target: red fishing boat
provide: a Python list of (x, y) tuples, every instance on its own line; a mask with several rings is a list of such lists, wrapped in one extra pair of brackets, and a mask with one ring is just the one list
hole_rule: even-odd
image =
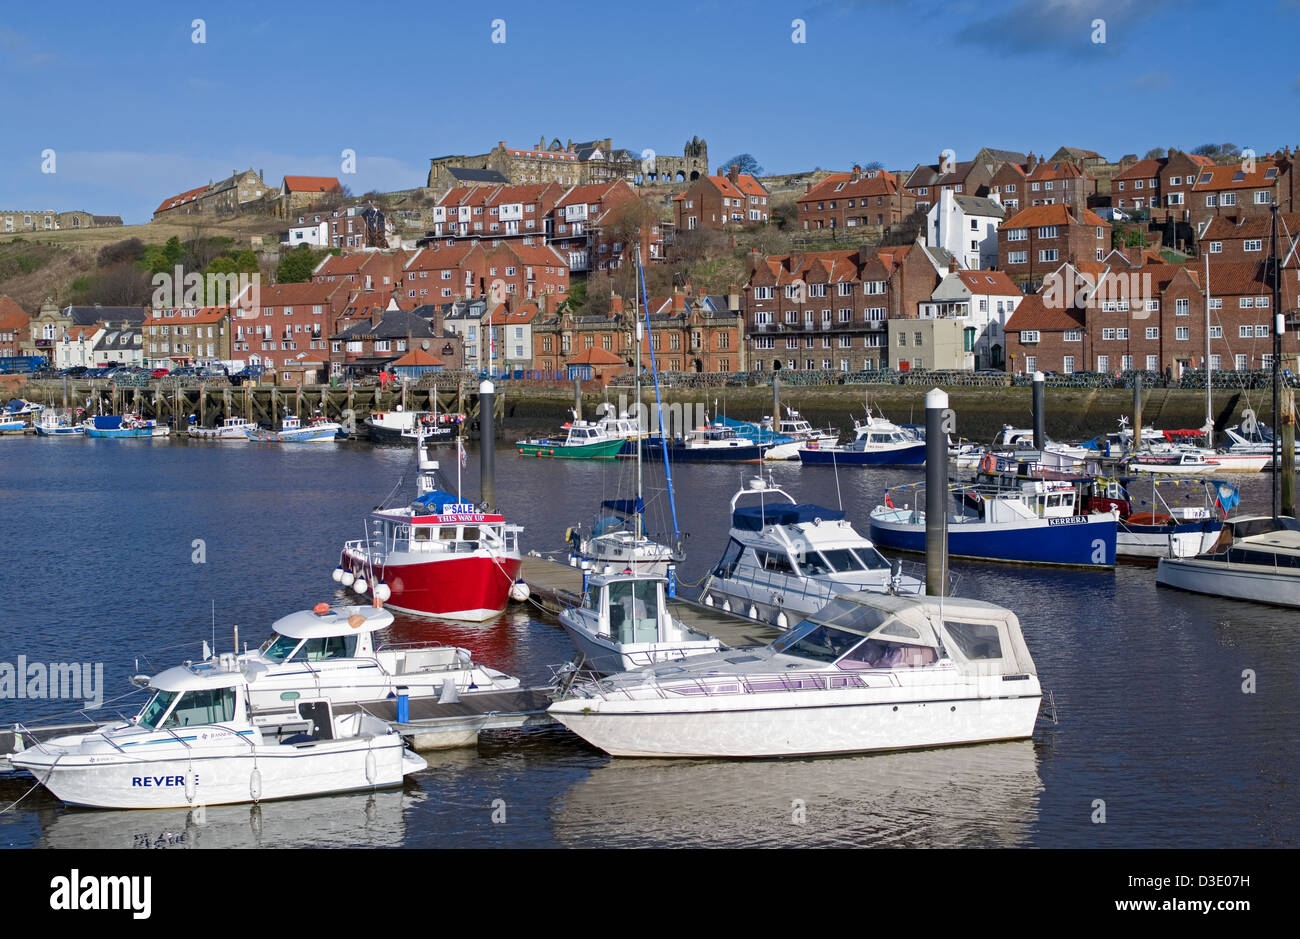
[(396, 611), (468, 621), (488, 620), (502, 613), (515, 587), (522, 561), (517, 539), (523, 527), (507, 523), (502, 515), (488, 513), (439, 487), (437, 462), (429, 458), (424, 445), (425, 436), (415, 434), (418, 465), (417, 496), (408, 506), (378, 509), (371, 514), (366, 538), (347, 542), (342, 549), (339, 567), (334, 572), (334, 581), (362, 595), (368, 595)]

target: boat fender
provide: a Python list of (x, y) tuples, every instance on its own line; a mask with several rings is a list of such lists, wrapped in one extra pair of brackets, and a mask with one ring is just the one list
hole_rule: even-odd
[(524, 581), (516, 581), (512, 586), (510, 590), (511, 599), (520, 602), (526, 601), (530, 595), (530, 588)]
[(386, 583), (380, 582), (374, 587), (374, 596), (381, 602), (387, 602), (391, 597), (391, 588)]
[(249, 790), (251, 799), (255, 802), (260, 801), (262, 789), (262, 777), (259, 769), (255, 767), (250, 774), (250, 786)]
[(353, 588), (356, 593), (363, 595), (367, 592), (367, 582), (362, 578), (357, 578), (353, 584)]
[(340, 579), (341, 584), (345, 587), (349, 587), (355, 582), (355, 575), (350, 571), (345, 571), (342, 575)]
[(703, 599), (703, 603), (707, 606), (711, 607), (714, 606), (714, 600), (712, 594), (706, 594)]
[(726, 612), (731, 612), (731, 605), (730, 600), (725, 600), (722, 609)]
[(368, 750), (366, 754), (365, 763), (365, 771), (366, 779), (369, 784), (374, 785), (376, 777), (376, 762), (374, 754), (372, 750)]
[(342, 568), (335, 568), (332, 574), (332, 578), (335, 583), (341, 583), (345, 572)]
[(758, 619), (758, 612), (757, 608), (752, 604), (747, 611), (747, 616), (752, 619)]
[(814, 520), (814, 526), (818, 526), (822, 523), (822, 519), (819, 517), (815, 517)]
[(783, 629), (787, 629), (789, 624), (788, 619), (785, 613), (781, 612), (776, 619), (776, 627)]
[(196, 789), (196, 780), (192, 765), (184, 775), (184, 791), (186, 800), (190, 805), (194, 805)]
[(356, 629), (360, 628), (365, 622), (365, 617), (358, 613), (355, 613), (349, 616), (348, 623), (351, 628)]

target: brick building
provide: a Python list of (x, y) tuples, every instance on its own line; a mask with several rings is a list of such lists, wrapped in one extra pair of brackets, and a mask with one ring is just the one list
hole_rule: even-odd
[[(564, 194), (552, 210), (552, 225), (549, 244), (567, 260), (569, 269), (578, 272), (618, 268), (632, 246), (620, 240), (615, 228), (622, 212), (630, 209), (639, 198), (633, 188), (623, 180), (612, 184), (575, 187)], [(647, 263), (664, 259), (662, 228), (657, 224), (641, 234), (643, 261)]]
[(1042, 205), (1067, 204), (1078, 212), (1086, 208), (1089, 198), (1096, 194), (1097, 180), (1072, 162), (1061, 160), (1039, 163), (1034, 155), (1030, 154), (1027, 166), (1025, 200), (1023, 204), (1027, 207)]
[(716, 175), (701, 177), (673, 199), (674, 220), (678, 231), (688, 231), (703, 228), (720, 230), (766, 223), (769, 218), (768, 191), (753, 176), (739, 173), (739, 168), (733, 164), (725, 175), (720, 170)]
[(1271, 205), (1277, 203), (1281, 212), (1294, 212), (1300, 205), (1300, 182), (1295, 171), (1295, 155), (1289, 148), (1271, 157), (1259, 158), (1251, 167), (1239, 161), (1228, 164), (1203, 167), (1192, 189), (1189, 208), (1190, 220), (1199, 235), (1214, 217), (1223, 215), (1242, 216), (1269, 214)]
[(918, 243), (892, 249), (864, 246), (855, 251), (836, 251), (765, 257), (751, 256), (751, 273), (744, 289), (750, 368), (853, 371), (881, 367), (887, 359), (887, 319), (918, 318), (920, 304), (930, 299), (952, 257)]
[(1077, 264), (1086, 261), (1100, 261), (1111, 248), (1111, 224), (1087, 209), (1077, 209), (1063, 203), (1024, 208), (999, 226), (998, 267), (1019, 283), (1037, 283), (1063, 263)]
[(429, 303), (445, 303), (453, 300), (490, 298), (497, 304), (511, 297), (522, 299), (537, 299), (545, 295), (553, 295), (563, 301), (569, 289), (569, 270), (564, 258), (552, 247), (520, 241), (478, 242), (449, 239), (415, 251), (405, 266), (396, 285), (400, 305), (408, 307)]
[(250, 168), (242, 172), (235, 170), (232, 176), (176, 195), (162, 201), (153, 214), (154, 219), (184, 215), (235, 215), (251, 203), (260, 203), (269, 195), (276, 195), (275, 190), (264, 183), (261, 173)]
[(797, 225), (803, 230), (838, 229), (873, 226), (882, 228), (899, 222), (915, 210), (917, 199), (900, 185), (896, 175), (884, 170), (863, 170), (855, 164), (851, 173), (833, 173), (816, 184), (808, 183), (805, 192), (797, 201)]
[(21, 356), (21, 344), (27, 332), (30, 316), (17, 303), (7, 296), (0, 296), (0, 357)]
[[(1201, 252), (1208, 256), (1212, 266), (1221, 262), (1256, 261), (1270, 257), (1272, 238), (1272, 218), (1270, 213), (1245, 216), (1217, 216), (1210, 220), (1200, 239)], [(1278, 212), (1279, 257), (1286, 259), (1293, 256), (1300, 241), (1300, 212)]]
[(430, 214), (432, 225), (424, 240), (452, 237), (495, 240), (512, 238), (543, 237), (551, 234), (551, 213), (568, 188), (555, 183), (509, 186), (461, 186), (450, 189), (440, 197)]
[(141, 326), (144, 362), (149, 365), (171, 368), (189, 365), (206, 360), (232, 360), (232, 321), (239, 319), (246, 325), (252, 320), (240, 316), (240, 311), (226, 306), (195, 308), (152, 308)]
[(353, 295), (345, 281), (318, 283), (314, 282), (263, 286), (260, 291), (260, 310), (254, 318), (237, 317), (232, 324), (231, 357), (276, 370), (300, 366), (304, 363), (326, 363), (329, 359), (329, 337), (335, 332), (336, 320), (348, 307)]
[(1086, 314), (1084, 310), (1073, 306), (1060, 307), (1046, 304), (1041, 293), (1026, 296), (1006, 324), (1007, 371), (1017, 374), (1031, 374), (1036, 370), (1064, 372), (1082, 370), (1086, 359), (1084, 336), (1086, 329)]

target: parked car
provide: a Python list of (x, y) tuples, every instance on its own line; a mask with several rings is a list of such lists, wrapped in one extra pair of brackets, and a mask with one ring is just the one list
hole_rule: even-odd
[(157, 379), (163, 378), (169, 374), (169, 369), (160, 367), (151, 370), (150, 374), (152, 378)]
[(195, 377), (196, 373), (196, 369), (189, 366), (176, 367), (169, 373), (169, 377), (180, 378)]
[(242, 369), (228, 376), (232, 384), (236, 386), (240, 386), (249, 381), (256, 381), (260, 379), (266, 370), (265, 366), (259, 364), (255, 365), (249, 365)]

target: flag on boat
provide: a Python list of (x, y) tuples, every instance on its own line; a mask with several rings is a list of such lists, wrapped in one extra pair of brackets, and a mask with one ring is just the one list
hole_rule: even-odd
[(457, 452), (459, 464), (462, 468), (466, 466), (467, 462), (467, 456), (463, 444), (463, 439), (458, 435), (456, 439), (457, 441)]
[(892, 500), (891, 494), (887, 491), (885, 498), (885, 505), (889, 508), (894, 508), (894, 504)]
[(1240, 498), (1238, 490), (1236, 486), (1230, 483), (1221, 482), (1216, 484), (1218, 498), (1217, 500), (1221, 513), (1226, 516), (1229, 512), (1239, 504)]

